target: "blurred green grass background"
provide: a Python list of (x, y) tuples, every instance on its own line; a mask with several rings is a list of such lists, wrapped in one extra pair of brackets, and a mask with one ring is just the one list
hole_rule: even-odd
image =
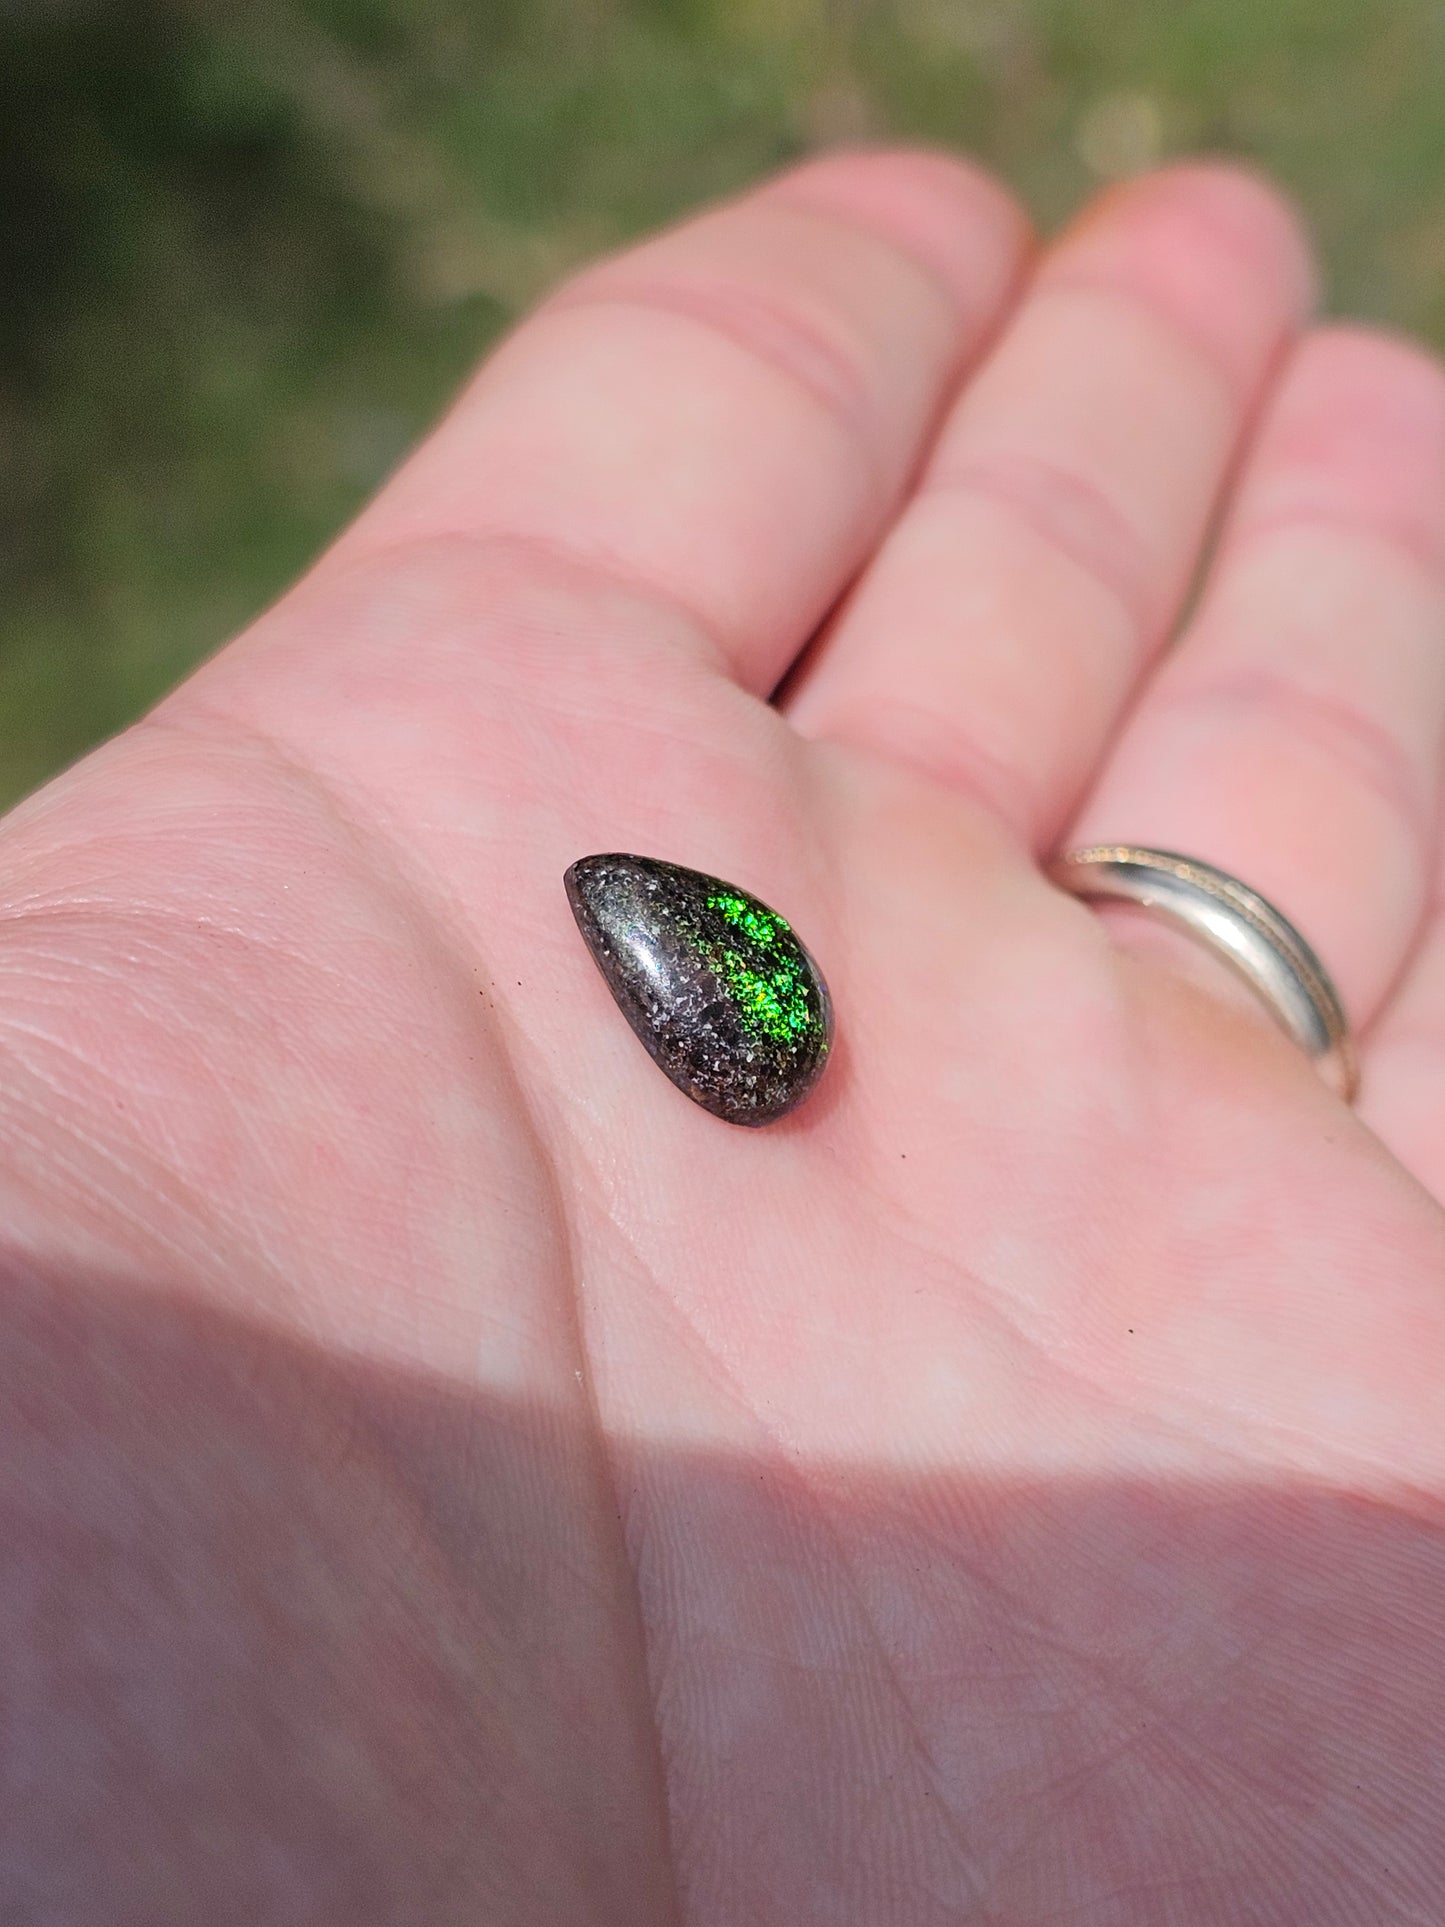
[(1182, 150), (1225, 151), (1263, 164), (1293, 190), (1315, 225), (1334, 309), (1366, 313), (1445, 343), (1445, 13), (1439, 0), (481, 0), (312, 0), (224, 7), (204, 0), (0, 0), (0, 781), (0, 801), (16, 796), (142, 707), (284, 585), (385, 474), (509, 317), (576, 259), (824, 143), (915, 137), (979, 154), (1014, 184), (1047, 225), (1101, 182)]

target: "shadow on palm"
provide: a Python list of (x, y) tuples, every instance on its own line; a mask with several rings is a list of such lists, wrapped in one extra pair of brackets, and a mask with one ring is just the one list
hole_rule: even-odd
[[(516, 1407), (438, 1378), (374, 1367), (165, 1297), (7, 1266), (0, 1414), (36, 1441), (6, 1500), (7, 1916), (74, 1923), (292, 1920), (628, 1922), (700, 1921), (1039, 1922), (1414, 1920), (1428, 1917), (1441, 1889), (1442, 1553), (1423, 1495), (1414, 1512), (1326, 1480), (914, 1476), (871, 1465), (723, 1456), (613, 1440), (617, 1509), (589, 1519), (600, 1471), (592, 1439), (554, 1412)], [(612, 1554), (623, 1533), (641, 1572), (647, 1629)]]

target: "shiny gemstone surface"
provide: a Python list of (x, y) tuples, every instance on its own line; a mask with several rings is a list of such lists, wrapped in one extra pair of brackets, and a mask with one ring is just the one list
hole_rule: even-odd
[(834, 1033), (830, 997), (818, 968), (786, 920), (751, 894), (716, 877), (655, 859), (620, 853), (589, 856), (571, 864), (565, 875), (566, 892), (579, 928), (617, 1003), (658, 1065), (679, 1088), (705, 1109), (733, 1124), (756, 1126), (779, 1119), (795, 1109), (814, 1089), (826, 1062)]

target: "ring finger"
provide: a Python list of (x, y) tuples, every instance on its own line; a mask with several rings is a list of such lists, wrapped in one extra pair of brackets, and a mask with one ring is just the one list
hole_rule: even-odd
[(1309, 336), (1292, 357), (1261, 425), (1196, 616), (1178, 646), (1145, 687), (1093, 792), (1067, 836), (1070, 844), (1125, 841), (1179, 850), (1229, 870), (1263, 893), (1299, 927), (1332, 973), (1354, 1024), (1367, 1024), (1383, 1001), (1419, 928), (1436, 832), (1445, 749), (1445, 375), (1425, 353), (1362, 330), (1329, 329)]

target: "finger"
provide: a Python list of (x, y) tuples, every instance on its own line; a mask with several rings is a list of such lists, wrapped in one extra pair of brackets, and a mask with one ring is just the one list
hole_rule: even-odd
[(1308, 337), (1291, 362), (1264, 421), (1196, 618), (1141, 697), (1094, 794), (1069, 832), (1070, 843), (1117, 839), (1180, 850), (1228, 869), (1265, 894), (1299, 927), (1334, 977), (1355, 1024), (1368, 1022), (1395, 977), (1419, 924), (1438, 815), (1445, 744), (1445, 372), (1422, 351), (1362, 330), (1329, 329)]
[(1398, 987), (1388, 1001), (1366, 1041), (1359, 1111), (1397, 1158), (1441, 1201), (1445, 1204), (1445, 852), (1438, 851), (1430, 908), (1423, 922), (1421, 937)]
[(980, 793), (1035, 844), (1045, 844), (1077, 797), (1143, 664), (1176, 615), (1226, 470), (1256, 396), (1310, 299), (1311, 275), (1304, 246), (1284, 205), (1251, 178), (1217, 167), (1186, 167), (1151, 177), (1109, 195), (1049, 255), (1004, 337), (954, 409), (920, 489), (819, 651), (806, 663), (786, 706), (804, 734), (864, 743)]
[(447, 533), (518, 544), (589, 567), (683, 608), (751, 687), (769, 689), (865, 554), (908, 479), (947, 390), (996, 322), (1026, 250), (1026, 223), (1010, 197), (971, 167), (936, 155), (887, 153), (826, 158), (579, 275), (502, 345), (452, 412), (344, 539), (342, 553)]

